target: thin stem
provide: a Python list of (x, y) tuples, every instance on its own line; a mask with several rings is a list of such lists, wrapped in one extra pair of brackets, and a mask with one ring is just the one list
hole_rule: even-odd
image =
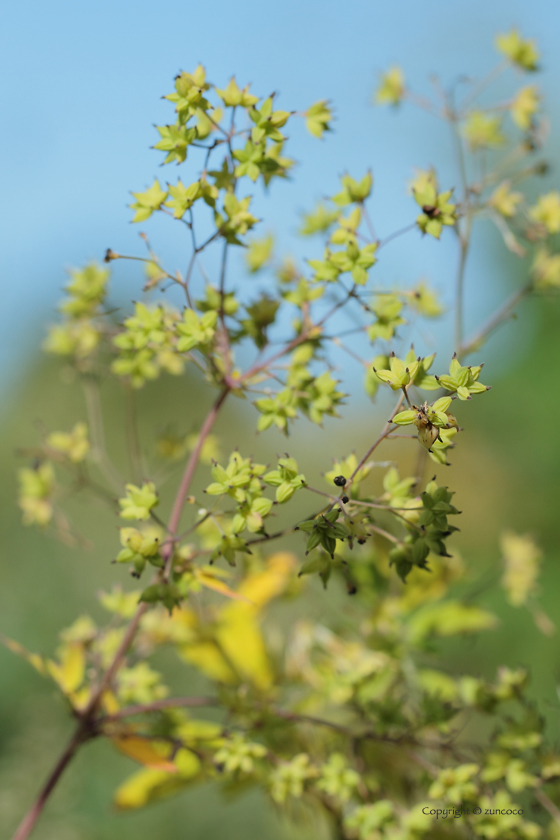
[(369, 524), (368, 527), (376, 533), (388, 540), (396, 544), (402, 544), (402, 540), (401, 540), (385, 530), (375, 525)]
[(226, 373), (226, 377), (231, 376), (231, 351), (228, 331), (225, 322), (224, 300), (225, 298), (225, 284), (227, 264), (227, 257), (229, 244), (226, 238), (224, 244), (222, 255), (219, 286), (220, 298), (219, 316), (221, 327), (221, 337), (223, 344), (224, 357)]
[(363, 466), (380, 443), (387, 437), (391, 430), (393, 417), (398, 413), (404, 401), (404, 393), (400, 395), (400, 397), (381, 433), (363, 457), (353, 472), (343, 490), (347, 491), (352, 483), (356, 475)]
[[(417, 227), (416, 222), (415, 222), (400, 229), (389, 235), (380, 241), (378, 247), (378, 251), (383, 247), (393, 240), (411, 231)], [(388, 291), (384, 294), (390, 294)]]
[[(136, 256), (116, 254), (109, 249), (107, 253), (106, 261), (113, 261), (117, 259), (122, 259), (132, 261), (139, 261), (148, 264), (155, 264), (161, 272), (162, 277), (166, 277), (175, 283), (182, 284), (177, 278), (170, 274), (160, 265), (152, 251), (150, 249), (150, 258), (144, 258)], [(143, 290), (146, 291), (146, 286)]]
[(191, 221), (187, 223), (190, 230), (193, 246), (193, 251), (191, 255), (185, 276), (185, 281), (181, 284), (184, 286), (189, 308), (192, 308), (192, 301), (190, 296), (189, 285), (193, 269), (198, 255), (221, 234), (222, 230), (221, 228), (216, 231), (206, 240), (201, 245), (197, 246), (194, 230), (193, 222), (191, 213)]
[[(246, 542), (246, 546), (248, 546), (270, 541), (287, 535), (299, 530), (299, 525), (297, 524), (272, 534), (265, 534), (264, 536), (253, 539)], [(326, 511), (326, 507), (323, 507), (322, 509), (306, 517), (306, 520), (316, 519), (320, 514)], [(330, 500), (335, 497), (329, 496)], [(305, 489), (311, 489), (306, 486)], [(318, 490), (313, 492), (319, 492)]]
[(558, 825), (560, 825), (560, 811), (553, 801), (541, 790), (536, 790), (535, 795), (538, 800), (541, 804), (549, 813), (553, 818)]
[(293, 349), (308, 339), (308, 333), (302, 333), (290, 342), (274, 355), (263, 362), (259, 364), (254, 365), (240, 377), (239, 382), (240, 385), (252, 378), (270, 366), (274, 362), (288, 353)]
[(332, 340), (334, 344), (345, 352), (357, 361), (364, 367), (369, 367), (369, 363), (364, 360), (357, 354), (353, 352), (350, 348), (346, 347), (338, 337), (334, 337)]
[(123, 487), (123, 482), (107, 453), (105, 441), (104, 427), (99, 397), (98, 383), (92, 375), (86, 374), (82, 378), (94, 455), (98, 466), (105, 478), (115, 491), (120, 495)]
[[(335, 304), (332, 309), (328, 311), (318, 323), (302, 333), (291, 341), (281, 350), (260, 364), (256, 364), (242, 375), (239, 380), (240, 384), (253, 377), (270, 366), (274, 362), (281, 358), (302, 343), (308, 340), (312, 332), (318, 328), (323, 326), (326, 321), (351, 298), (354, 297), (356, 286), (355, 283), (351, 289), (347, 291), (346, 297)], [(365, 329), (360, 326), (360, 330)]]
[(203, 424), (196, 444), (192, 451), (189, 459), (186, 465), (185, 470), (174, 504), (169, 522), (169, 529), (173, 534), (177, 531), (181, 514), (192, 478), (197, 465), (202, 447), (216, 420), (221, 407), (229, 392), (229, 388), (225, 388), (221, 393), (210, 410)]
[(126, 413), (127, 417), (126, 430), (129, 458), (132, 471), (135, 480), (139, 483), (146, 477), (139, 438), (135, 394), (134, 390), (131, 385), (127, 383), (125, 387)]
[(518, 241), (504, 218), (498, 212), (490, 212), (489, 217), (491, 221), (495, 224), (502, 236), (504, 243), (509, 250), (517, 256), (521, 258), (525, 256), (526, 250)]
[(307, 723), (319, 726), (330, 728), (348, 735), (350, 730), (347, 726), (324, 719), (276, 708), (273, 708), (268, 710), (275, 716), (291, 722), (300, 723)]
[[(71, 760), (80, 744), (91, 735), (92, 722), (103, 695), (123, 663), (129, 648), (134, 639), (143, 616), (150, 606), (147, 602), (141, 602), (130, 623), (112, 661), (93, 693), (88, 704), (81, 714), (78, 726), (72, 739), (51, 773), (30, 810), (18, 829), (12, 840), (26, 840), (33, 828), (48, 799), (64, 770)], [(188, 490), (198, 462), (202, 446), (216, 419), (220, 408), (229, 392), (229, 388), (225, 388), (212, 407), (202, 427), (199, 439), (187, 463), (167, 528), (172, 534), (176, 533)], [(174, 540), (171, 540), (164, 552), (166, 564), (161, 579), (167, 581), (171, 568)]]
[(459, 108), (459, 110), (462, 116), (478, 96), (491, 84), (495, 81), (508, 66), (508, 61), (504, 60), (497, 65), (482, 79), (477, 83), (465, 97)]
[(218, 698), (213, 697), (193, 696), (194, 697), (171, 698), (167, 698), (146, 704), (138, 704), (125, 707), (112, 714), (104, 716), (100, 719), (99, 723), (111, 722), (129, 717), (172, 708), (189, 708), (213, 706), (217, 706), (220, 702)]
[(365, 202), (361, 202), (361, 211), (370, 235), (373, 242), (376, 242), (376, 237), (372, 222), (367, 209)]
[(103, 694), (110, 684), (121, 666), (128, 650), (135, 636), (142, 617), (149, 607), (148, 603), (142, 602), (139, 606), (129, 625), (116, 653), (109, 667), (102, 677), (88, 704), (82, 713), (81, 718), (82, 725), (86, 726), (93, 716), (96, 711)]
[(457, 158), (463, 194), (462, 201), (465, 208), (465, 230), (461, 231), (459, 221), (457, 229), (460, 243), (460, 253), (456, 284), (455, 317), (455, 326), (454, 339), (456, 352), (460, 347), (463, 340), (464, 298), (464, 287), (466, 263), (469, 250), (472, 225), (472, 214), (470, 204), (470, 196), (463, 143), (459, 128), (459, 118), (449, 96), (447, 111), (456, 148)]
[(458, 355), (464, 357), (479, 349), (492, 332), (511, 316), (515, 308), (520, 301), (533, 290), (533, 284), (530, 282), (514, 293), (510, 297), (487, 322), (475, 336), (459, 348)]
[[(194, 308), (193, 307), (189, 289), (189, 284), (197, 255), (198, 251), (194, 248), (186, 271), (184, 285), (187, 302), (190, 309)], [(191, 230), (192, 233), (192, 227)]]
[(80, 726), (68, 743), (66, 747), (52, 771), (48, 777), (33, 806), (22, 821), (13, 836), (12, 840), (25, 840), (29, 836), (42, 812), (49, 797), (65, 769), (73, 757), (78, 748), (84, 740), (84, 731)]
[(459, 265), (457, 274), (456, 287), (455, 322), (455, 327), (454, 338), (456, 352), (461, 347), (463, 336), (464, 304), (464, 290), (465, 272), (470, 240), (470, 215), (467, 230), (465, 236), (461, 236)]
[(411, 526), (416, 530), (422, 533), (422, 528), (409, 520), (406, 516), (399, 512), (402, 510), (422, 510), (424, 507), (408, 508), (403, 508), (399, 509), (390, 507), (391, 506), (377, 504), (368, 502), (363, 502), (359, 500), (352, 500), (347, 504), (362, 507), (367, 507), (384, 511), (393, 515), (403, 520), (407, 525)]
[(437, 117), (442, 118), (442, 115), (430, 100), (415, 93), (407, 89), (403, 94), (403, 98), (425, 111)]

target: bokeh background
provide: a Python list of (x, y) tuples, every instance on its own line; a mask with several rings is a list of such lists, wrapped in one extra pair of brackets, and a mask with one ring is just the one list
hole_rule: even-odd
[[(317, 99), (332, 98), (336, 113), (335, 131), (321, 143), (296, 130), (288, 150), (299, 162), (294, 183), (276, 183), (269, 197), (257, 196), (258, 207), (280, 248), (298, 257), (315, 256), (319, 247), (295, 237), (301, 211), (337, 189), (337, 177), (346, 169), (358, 177), (371, 165), (375, 177), (374, 222), (382, 237), (412, 220), (414, 209), (404, 187), (416, 168), (436, 164), (443, 184), (454, 183), (451, 141), (444, 125), (406, 106), (399, 114), (370, 107), (377, 74), (391, 63), (400, 63), (418, 92), (430, 93), (429, 75), (437, 72), (446, 85), (465, 73), (481, 77), (495, 64), (494, 35), (515, 25), (539, 43), (544, 71), (540, 80), (553, 129), (547, 155), (553, 166), (546, 187), (559, 187), (560, 139), (560, 53), (556, 46), (560, 13), (554, 0), (451, 3), (441, 0), (395, 2), (311, 0), (268, 5), (249, 0), (208, 4), (171, 1), (164, 5), (130, 0), (40, 3), (34, 0), (6, 8), (0, 37), (2, 200), (0, 207), (3, 247), (0, 319), (0, 631), (45, 654), (55, 647), (58, 630), (83, 612), (101, 616), (94, 593), (111, 584), (116, 536), (102, 508), (72, 500), (72, 520), (89, 538), (103, 533), (94, 550), (72, 549), (22, 527), (15, 501), (16, 448), (38, 441), (38, 424), (65, 430), (84, 415), (81, 395), (61, 379), (58, 366), (40, 356), (40, 345), (65, 281), (65, 269), (102, 256), (108, 246), (122, 253), (141, 253), (137, 226), (130, 225), (129, 190), (143, 191), (156, 176), (173, 181), (176, 172), (159, 170), (153, 125), (171, 120), (170, 108), (159, 97), (171, 90), (174, 73), (204, 62), (211, 80), (223, 85), (234, 72), (241, 83), (252, 81), (257, 93), (279, 92), (281, 107), (304, 109)], [(487, 346), (485, 377), (494, 387), (491, 398), (474, 401), (468, 412), (469, 445), (453, 453), (452, 485), (460, 488), (456, 503), (464, 512), (456, 545), (476, 573), (482, 602), (500, 615), (500, 629), (473, 643), (462, 640), (441, 649), (448, 665), (490, 676), (498, 664), (530, 666), (533, 695), (548, 719), (550, 739), (559, 738), (560, 633), (548, 639), (537, 632), (529, 615), (509, 608), (495, 583), (500, 576), (499, 535), (506, 527), (533, 534), (545, 552), (542, 605), (557, 622), (560, 587), (558, 516), (560, 381), (559, 303), (529, 301), (515, 325), (506, 325)], [(111, 791), (134, 767), (104, 744), (93, 743), (78, 757), (61, 784), (35, 834), (38, 840), (145, 840), (162, 837), (191, 839), (254, 836), (275, 840), (295, 836), (255, 793), (227, 803), (213, 787), (198, 788), (140, 814), (115, 814), (111, 809)], [(0, 648), (0, 826), (9, 836), (66, 738), (70, 723), (55, 690), (12, 654)], [(302, 424), (289, 449), (317, 484), (331, 457), (366, 448), (383, 414), (357, 393), (344, 409), (344, 420), (329, 422), (322, 432)], [(474, 326), (523, 281), (525, 266), (509, 254), (489, 228), (477, 233), (467, 275), (467, 323)], [(396, 241), (376, 270), (386, 287), (428, 277), (448, 306), (452, 302), (454, 249), (451, 236), (428, 244), (414, 234)], [(140, 396), (141, 433), (147, 441), (162, 425), (162, 412), (186, 431), (195, 430), (209, 397), (196, 379), (179, 385), (175, 380), (162, 380)], [(268, 459), (287, 445), (274, 431), (255, 439), (241, 404), (227, 424), (218, 425), (225, 452), (238, 442), (242, 450)], [(177, 226), (156, 221), (145, 226), (167, 266), (184, 269), (189, 253)], [(336, 590), (325, 595), (312, 585), (306, 609), (325, 622), (352, 609)], [(133, 264), (116, 263), (111, 297), (118, 303), (138, 295), (143, 279)], [(123, 446), (121, 395), (107, 388), (105, 395), (110, 417), (109, 444), (118, 459)], [(359, 392), (361, 374), (344, 365), (346, 388)], [(443, 356), (452, 347), (448, 326), (437, 340)], [(267, 286), (267, 278), (247, 281), (250, 293)], [(429, 330), (415, 338), (429, 348), (435, 344)]]

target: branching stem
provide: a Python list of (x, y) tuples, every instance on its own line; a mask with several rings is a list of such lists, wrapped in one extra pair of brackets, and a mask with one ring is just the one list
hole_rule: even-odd
[[(13, 840), (27, 840), (63, 772), (82, 743), (92, 737), (94, 732), (93, 723), (101, 699), (119, 670), (134, 639), (143, 616), (149, 607), (146, 602), (142, 602), (130, 622), (119, 647), (111, 663), (93, 692), (89, 702), (81, 714), (76, 731), (53, 769), (31, 808), (16, 831)], [(222, 391), (210, 410), (202, 426), (198, 441), (189, 458), (177, 494), (168, 525), (168, 529), (172, 534), (176, 533), (188, 491), (198, 463), (202, 447), (216, 420), (220, 410), (229, 392), (229, 388), (225, 387)], [(171, 569), (174, 541), (170, 541), (164, 551), (165, 566), (162, 576), (163, 582), (168, 579)]]

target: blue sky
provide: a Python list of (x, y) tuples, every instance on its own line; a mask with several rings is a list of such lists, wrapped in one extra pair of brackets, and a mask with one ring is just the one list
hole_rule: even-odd
[[(268, 5), (254, 0), (152, 3), (126, 0), (46, 3), (33, 0), (5, 8), (0, 43), (2, 131), (0, 135), (4, 195), (0, 220), (3, 244), (0, 321), (0, 374), (7, 383), (18, 378), (39, 342), (65, 280), (64, 269), (102, 256), (108, 245), (121, 252), (139, 253), (138, 228), (130, 223), (129, 190), (143, 190), (156, 176), (173, 181), (179, 172), (158, 168), (162, 156), (149, 148), (156, 140), (153, 124), (172, 121), (171, 107), (159, 98), (171, 90), (174, 73), (204, 62), (211, 80), (223, 86), (234, 72), (240, 82), (252, 81), (257, 93), (280, 92), (280, 107), (302, 109), (318, 99), (331, 98), (337, 113), (336, 131), (321, 143), (296, 130), (287, 151), (299, 161), (296, 184), (278, 184), (263, 208), (268, 228), (276, 230), (281, 244), (302, 256), (316, 256), (318, 246), (291, 244), (299, 210), (310, 208), (321, 195), (336, 192), (338, 175), (346, 169), (359, 176), (371, 165), (376, 181), (376, 196), (372, 210), (381, 236), (413, 220), (413, 209), (404, 187), (414, 168), (436, 163), (443, 173), (451, 172), (445, 127), (407, 108), (399, 115), (369, 106), (377, 74), (392, 63), (400, 63), (418, 91), (429, 92), (428, 75), (437, 71), (447, 83), (465, 71), (481, 76), (495, 64), (494, 35), (514, 25), (539, 42), (545, 71), (540, 80), (555, 124), (559, 109), (555, 93), (560, 79), (560, 55), (556, 45), (560, 12), (554, 0), (539, 0), (530, 4), (514, 0), (397, 2), (309, 0)], [(401, 239), (382, 269), (385, 286), (427, 276), (447, 294), (450, 243), (430, 243), (418, 248), (418, 240)], [(503, 270), (485, 264), (483, 253), (470, 264), (468, 311), (473, 320), (503, 294), (508, 282)], [(145, 226), (159, 252), (168, 256), (172, 268), (184, 267), (189, 255), (178, 233), (156, 223)], [(142, 281), (130, 267), (117, 267), (114, 280), (124, 292)]]

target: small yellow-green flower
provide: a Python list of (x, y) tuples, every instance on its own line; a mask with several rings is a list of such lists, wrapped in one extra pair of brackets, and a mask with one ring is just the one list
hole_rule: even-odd
[(520, 89), (516, 95), (510, 107), (510, 112), (513, 122), (525, 132), (532, 126), (534, 116), (538, 112), (540, 101), (540, 96), (538, 90), (533, 84)]
[(422, 212), (417, 218), (417, 223), (421, 231), (439, 239), (443, 226), (453, 226), (457, 219), (456, 206), (449, 201), (451, 197), (453, 189), (439, 194), (433, 182), (426, 180), (422, 187), (413, 186), (413, 194), (418, 205), (422, 208)]
[(437, 778), (432, 784), (428, 794), (431, 799), (439, 799), (456, 804), (460, 804), (468, 801), (472, 801), (478, 791), (478, 786), (472, 779), (478, 773), (480, 768), (476, 763), (460, 765), (454, 768), (446, 768), (441, 770)]
[(560, 232), (560, 194), (555, 190), (550, 192), (539, 197), (536, 204), (529, 211), (530, 218), (545, 227), (548, 233), (553, 234)]
[(121, 508), (120, 518), (135, 520), (146, 520), (149, 518), (151, 509), (158, 504), (158, 499), (154, 483), (152, 482), (145, 482), (141, 488), (131, 484), (126, 484), (126, 496), (118, 501)]
[(66, 433), (62, 432), (53, 432), (47, 438), (47, 445), (52, 448), (65, 455), (74, 463), (78, 463), (84, 460), (90, 448), (87, 425), (84, 423), (77, 423), (74, 427), (71, 432)]
[(23, 512), (23, 524), (28, 525), (36, 524), (44, 526), (50, 522), (53, 512), (52, 496), (54, 491), (55, 477), (51, 463), (45, 462), (34, 468), (24, 468), (19, 471), (19, 476), (20, 489), (18, 503)]
[(392, 352), (389, 362), (389, 370), (381, 370), (373, 369), (379, 379), (383, 382), (388, 383), (393, 390), (399, 390), (410, 384), (418, 370), (422, 359), (419, 357), (414, 361), (408, 363), (398, 358)]
[(473, 394), (483, 393), (491, 388), (491, 386), (486, 386), (478, 381), (480, 374), (483, 365), (463, 367), (458, 360), (455, 353), (451, 362), (449, 370), (449, 375), (435, 376), (436, 379), (442, 387), (449, 391), (456, 393), (460, 400), (470, 400)]
[(322, 100), (315, 103), (309, 108), (305, 114), (306, 120), (306, 127), (311, 134), (316, 137), (321, 138), (325, 131), (330, 131), (330, 123), (333, 118), (332, 112), (328, 100)]
[(139, 222), (144, 221), (150, 217), (154, 211), (159, 209), (167, 197), (168, 193), (162, 189), (157, 179), (155, 179), (151, 187), (143, 193), (131, 193), (136, 199), (135, 204), (129, 205), (136, 211), (132, 222)]
[(517, 209), (523, 198), (522, 193), (511, 191), (511, 185), (509, 181), (504, 181), (496, 188), (489, 200), (488, 204), (504, 217), (509, 218), (513, 217), (517, 211)]
[(542, 248), (537, 251), (532, 267), (532, 273), (534, 280), (535, 287), (540, 290), (556, 289), (560, 288), (560, 254), (551, 254), (546, 248)]
[(386, 72), (382, 74), (379, 86), (376, 91), (374, 97), (375, 101), (380, 104), (398, 105), (402, 99), (405, 89), (405, 80), (403, 72), (401, 68), (397, 66), (393, 66)]
[(468, 117), (463, 127), (463, 133), (473, 151), (484, 148), (493, 148), (498, 147), (504, 144), (505, 138), (501, 130), (501, 119), (497, 116), (492, 116), (481, 111), (473, 111)]
[(511, 32), (498, 35), (496, 38), (496, 46), (499, 51), (520, 68), (529, 71), (533, 71), (537, 70), (537, 64), (539, 56), (534, 40), (523, 39), (518, 31), (514, 29)]

